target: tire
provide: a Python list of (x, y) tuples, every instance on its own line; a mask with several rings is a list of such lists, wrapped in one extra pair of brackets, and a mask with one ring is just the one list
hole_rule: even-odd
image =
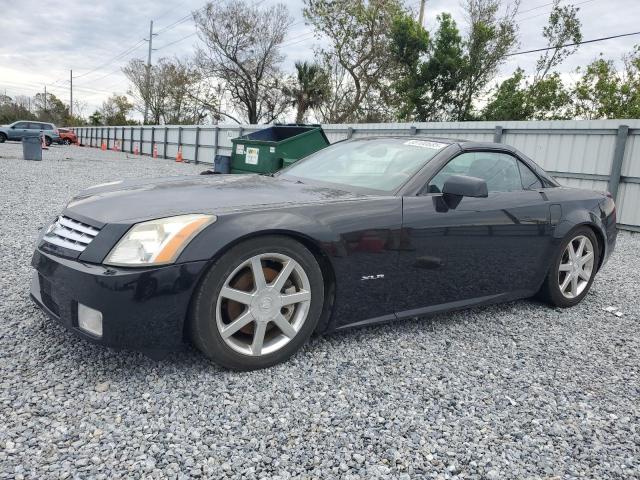
[(72, 142), (68, 139), (66, 138), (62, 140), (62, 144), (66, 145), (70, 145)]
[[(214, 362), (226, 368), (245, 371), (266, 368), (285, 361), (301, 348), (315, 330), (323, 311), (324, 297), (324, 284), (321, 270), (313, 254), (297, 241), (284, 236), (264, 236), (245, 241), (230, 249), (209, 269), (193, 297), (189, 312), (188, 325), (190, 336), (195, 346)], [(256, 280), (255, 271), (262, 272), (262, 277)]]
[[(575, 306), (582, 301), (590, 289), (597, 271), (600, 255), (598, 241), (593, 231), (588, 227), (581, 226), (574, 229), (564, 238), (554, 256), (552, 264), (539, 293), (542, 299), (553, 306), (564, 308)], [(570, 256), (569, 247), (574, 251), (574, 255), (579, 253), (579, 262), (575, 262)], [(581, 253), (580, 246), (584, 240), (584, 246)], [(590, 261), (585, 259), (590, 256)], [(588, 280), (584, 276), (588, 274)], [(565, 282), (569, 282), (564, 288)]]
[(7, 138), (6, 134), (2, 133), (0, 133), (0, 143), (4, 143), (7, 139)]
[(46, 146), (51, 146), (52, 142), (52, 141), (51, 137), (45, 136), (45, 142)]

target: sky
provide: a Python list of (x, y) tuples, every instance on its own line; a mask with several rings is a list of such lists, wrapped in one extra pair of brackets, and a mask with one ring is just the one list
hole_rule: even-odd
[[(74, 98), (85, 105), (81, 115), (88, 116), (112, 93), (126, 93), (128, 84), (120, 69), (132, 58), (146, 59), (150, 19), (154, 21), (153, 59), (169, 56), (187, 56), (192, 54), (199, 41), (188, 13), (205, 5), (205, 0), (67, 0), (61, 3), (44, 3), (38, 0), (0, 0), (0, 93), (11, 95), (33, 95), (46, 89), (65, 102), (69, 103), (69, 75), (73, 69)], [(584, 40), (631, 32), (640, 30), (640, 0), (563, 0), (562, 4), (572, 3), (579, 8)], [(288, 7), (294, 22), (289, 30), (282, 49), (286, 56), (284, 70), (292, 71), (296, 60), (313, 59), (313, 49), (319, 44), (310, 26), (306, 25), (302, 16), (303, 0), (253, 0), (264, 5), (283, 3)], [(545, 47), (542, 31), (551, 9), (550, 0), (522, 0), (517, 18), (520, 30), (518, 51)], [(617, 61), (640, 42), (639, 35), (583, 46), (559, 68), (564, 77), (571, 80), (577, 67), (586, 65), (601, 54)], [(427, 0), (425, 19), (427, 29), (431, 31), (436, 24), (436, 16), (442, 12), (450, 12), (464, 32), (465, 21), (459, 0)], [(504, 78), (519, 66), (532, 73), (538, 53), (512, 57), (502, 66), (499, 78)], [(417, 12), (420, 0), (405, 0), (406, 6)], [(509, 4), (512, 0), (503, 0), (503, 4)]]

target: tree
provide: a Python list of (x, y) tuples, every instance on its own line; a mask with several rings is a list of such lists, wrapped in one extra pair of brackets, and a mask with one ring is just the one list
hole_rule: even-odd
[(640, 46), (636, 46), (632, 53), (623, 58), (623, 68), (619, 72), (613, 61), (599, 58), (586, 67), (585, 73), (575, 86), (573, 93), (575, 97), (575, 115), (580, 118), (595, 119), (615, 119), (640, 118)]
[(204, 42), (204, 48), (198, 48), (197, 62), (206, 75), (219, 79), (224, 85), (230, 96), (232, 106), (238, 113), (238, 118), (226, 112), (217, 112), (239, 123), (241, 118), (252, 124), (263, 122), (268, 123), (278, 118), (289, 106), (289, 102), (282, 94), (281, 74), (279, 66), (283, 59), (279, 49), (292, 22), (287, 8), (282, 4), (260, 9), (241, 0), (223, 0), (208, 3), (205, 8), (195, 12), (194, 17), (199, 37)]
[(430, 41), (428, 33), (410, 15), (403, 15), (396, 18), (392, 31), (392, 52), (399, 67), (397, 79), (392, 83), (399, 109), (399, 118), (423, 121), (445, 120), (449, 117), (455, 97), (454, 96), (462, 79), (464, 68), (463, 45), (456, 23), (449, 14), (443, 13), (437, 17), (438, 25), (433, 41)]
[(473, 119), (473, 102), (494, 78), (499, 68), (504, 62), (508, 53), (518, 44), (517, 35), (518, 28), (515, 20), (515, 16), (519, 7), (519, 0), (516, 0), (512, 6), (506, 8), (506, 13), (501, 17), (497, 16), (501, 6), (501, 0), (464, 0), (463, 5), (469, 24), (468, 34), (464, 42), (465, 54), (461, 80), (458, 87), (454, 104), (453, 119), (460, 121)]
[(392, 24), (395, 18), (403, 12), (401, 0), (305, 0), (305, 7), (303, 11), (305, 18), (314, 28), (318, 37), (324, 36), (329, 41), (329, 47), (318, 51), (331, 75), (332, 92), (321, 112), (324, 121), (338, 123), (357, 119), (366, 100), (371, 102), (373, 98), (384, 95), (387, 80), (394, 64), (390, 53)]
[(524, 71), (518, 67), (515, 73), (496, 88), (491, 99), (483, 111), (482, 118), (486, 120), (539, 120), (568, 119), (571, 114), (570, 110), (571, 100), (570, 94), (564, 85), (559, 74), (555, 72), (530, 84), (525, 79)]
[(201, 73), (190, 60), (181, 60), (177, 58), (161, 58), (149, 71), (149, 79), (147, 83), (147, 71), (145, 63), (140, 59), (134, 59), (130, 61), (123, 71), (131, 83), (131, 87), (128, 93), (134, 98), (134, 107), (143, 114), (148, 106), (149, 111), (148, 122), (154, 124), (187, 124), (200, 123), (206, 118), (209, 111), (208, 104), (214, 104), (211, 91)]
[(128, 98), (123, 95), (118, 95), (114, 93), (113, 95), (103, 102), (102, 107), (99, 113), (103, 125), (127, 125), (137, 123), (127, 119), (127, 116), (133, 108), (133, 104), (129, 102)]
[(89, 123), (94, 126), (104, 125), (102, 114), (99, 110), (95, 110), (94, 113), (89, 116)]
[(64, 104), (61, 100), (51, 93), (47, 93), (45, 98), (45, 93), (37, 93), (34, 98), (33, 104), (36, 112), (37, 119), (41, 121), (53, 123), (60, 126), (68, 124), (69, 115), (68, 106)]
[(560, 65), (564, 60), (577, 51), (578, 45), (566, 48), (562, 48), (562, 46), (570, 43), (580, 43), (582, 40), (581, 23), (577, 16), (579, 9), (572, 5), (568, 5), (563, 7), (559, 6), (560, 0), (555, 0), (547, 25), (543, 29), (543, 36), (547, 41), (547, 46), (552, 48), (544, 53), (538, 60), (536, 66), (536, 73), (534, 81), (542, 80), (552, 69)]
[[(28, 110), (19, 97), (13, 98), (7, 95), (0, 95), (0, 124), (7, 124), (12, 123), (18, 120), (25, 120), (36, 119), (35, 115)], [(26, 104), (28, 105), (28, 100)]]
[(571, 96), (558, 73), (550, 72), (577, 50), (577, 46), (570, 48), (561, 48), (568, 43), (579, 43), (582, 38), (580, 21), (577, 17), (578, 9), (571, 5), (560, 7), (558, 0), (556, 0), (546, 25), (543, 29), (543, 36), (547, 41), (547, 49), (537, 61), (535, 73), (531, 82), (527, 80), (524, 71), (518, 68), (511, 77), (498, 86), (483, 112), (483, 118), (490, 120), (538, 120), (570, 118)]
[(320, 64), (305, 62), (295, 62), (296, 74), (296, 83), (291, 86), (285, 86), (283, 93), (288, 96), (293, 98), (293, 105), (296, 109), (296, 123), (302, 123), (308, 110), (316, 107), (323, 103), (330, 93), (330, 85), (327, 73)]

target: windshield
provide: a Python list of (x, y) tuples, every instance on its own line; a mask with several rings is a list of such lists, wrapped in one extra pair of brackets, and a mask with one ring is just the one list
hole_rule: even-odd
[(283, 172), (283, 177), (291, 176), (304, 181), (305, 179), (386, 192), (393, 192), (410, 178), (438, 152), (449, 144), (425, 140), (390, 138), (376, 138), (372, 139), (362, 139), (334, 144), (298, 162)]

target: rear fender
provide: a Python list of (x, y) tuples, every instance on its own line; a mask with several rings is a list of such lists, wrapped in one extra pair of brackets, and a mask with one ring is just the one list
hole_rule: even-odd
[(598, 268), (602, 265), (603, 261), (609, 254), (609, 250), (610, 246), (607, 240), (606, 220), (606, 214), (602, 211), (599, 201), (591, 209), (585, 208), (579, 209), (575, 209), (569, 212), (564, 212), (565, 208), (563, 205), (563, 217), (556, 226), (554, 230), (554, 236), (557, 246), (574, 229), (580, 226), (588, 226), (593, 229), (598, 239), (600, 250), (600, 256)]

